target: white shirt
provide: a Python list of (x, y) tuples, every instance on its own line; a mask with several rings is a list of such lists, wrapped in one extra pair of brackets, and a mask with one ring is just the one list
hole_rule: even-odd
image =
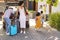
[(4, 17), (9, 18), (12, 12), (14, 15), (13, 9), (7, 9), (4, 14)]
[(41, 13), (42, 9), (39, 9), (38, 12)]

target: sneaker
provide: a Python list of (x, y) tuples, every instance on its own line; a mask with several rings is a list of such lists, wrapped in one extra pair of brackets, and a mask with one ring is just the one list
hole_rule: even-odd
[(25, 30), (23, 33), (26, 34)]
[(23, 31), (19, 32), (22, 34)]
[(10, 34), (6, 32), (6, 35), (10, 35)]

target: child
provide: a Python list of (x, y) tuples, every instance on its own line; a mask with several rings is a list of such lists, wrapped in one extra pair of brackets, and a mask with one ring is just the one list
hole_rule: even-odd
[(43, 27), (44, 19), (44, 15), (42, 10), (41, 13), (41, 17), (42, 25)]
[(41, 23), (41, 17), (39, 11), (36, 15), (36, 27), (35, 25), (36, 30), (40, 29), (42, 24)]

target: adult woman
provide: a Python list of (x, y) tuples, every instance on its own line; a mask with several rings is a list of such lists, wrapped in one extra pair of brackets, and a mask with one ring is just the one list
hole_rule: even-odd
[(24, 9), (24, 5), (23, 1), (19, 3), (19, 5), (18, 10), (20, 14), (19, 18), (21, 31), (20, 32), (20, 33), (24, 33), (25, 35), (26, 31), (25, 33), (26, 23), (26, 14)]

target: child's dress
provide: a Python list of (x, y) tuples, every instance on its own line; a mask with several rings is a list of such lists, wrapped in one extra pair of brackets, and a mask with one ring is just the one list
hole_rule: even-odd
[(36, 24), (35, 28), (38, 29), (40, 29), (42, 27), (41, 20), (41, 16), (36, 16)]

